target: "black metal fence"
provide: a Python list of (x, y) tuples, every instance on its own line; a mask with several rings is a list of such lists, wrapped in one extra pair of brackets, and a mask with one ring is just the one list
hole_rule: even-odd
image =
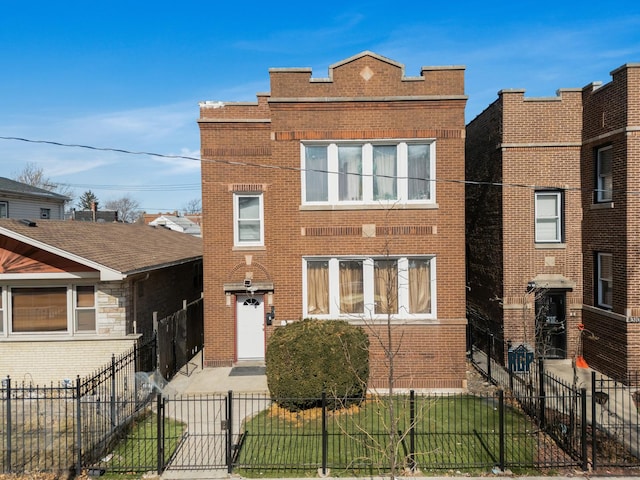
[(474, 365), (489, 381), (506, 389), (513, 398), (534, 423), (584, 469), (611, 467), (640, 468), (640, 413), (639, 406), (640, 394), (638, 375), (629, 375), (621, 380), (613, 379), (592, 370), (577, 367), (571, 360), (551, 361), (540, 359), (531, 363), (525, 371), (516, 373), (509, 362), (506, 368), (493, 358), (490, 351), (490, 343), (485, 342), (479, 348), (475, 345), (469, 350), (469, 358)]

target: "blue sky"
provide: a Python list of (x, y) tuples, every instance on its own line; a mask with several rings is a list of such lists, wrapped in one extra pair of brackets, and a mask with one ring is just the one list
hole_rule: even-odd
[(466, 65), (467, 122), (495, 100), (500, 89), (523, 88), (530, 97), (553, 96), (559, 88), (580, 88), (594, 81), (609, 82), (609, 72), (626, 63), (640, 62), (640, 4), (635, 1), (549, 1), (471, 2), (359, 1), (286, 2), (148, 1), (33, 1), (3, 0), (0, 4), (0, 137), (13, 137), (195, 158), (189, 159), (155, 157), (0, 139), (0, 176), (13, 177), (28, 163), (35, 163), (53, 181), (70, 185), (78, 198), (86, 189), (95, 192), (101, 203), (129, 194), (148, 212), (181, 210), (189, 201), (200, 197), (198, 101), (255, 101), (257, 92), (268, 92), (270, 67), (312, 67), (314, 77), (327, 77), (329, 66), (367, 49), (405, 65), (407, 76), (418, 76), (422, 65)]

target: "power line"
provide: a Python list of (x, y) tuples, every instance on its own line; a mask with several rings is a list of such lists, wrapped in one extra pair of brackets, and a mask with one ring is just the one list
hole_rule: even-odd
[[(71, 148), (79, 148), (99, 151), (120, 153), (128, 155), (140, 155), (171, 159), (179, 159), (195, 161), (202, 163), (213, 163), (234, 166), (241, 166), (300, 172), (337, 173), (326, 170), (278, 165), (271, 165), (252, 162), (193, 157), (185, 155), (165, 154), (143, 151), (133, 151), (121, 148), (105, 147), (99, 147), (82, 144), (71, 144), (47, 140), (41, 140), (9, 136), (0, 136), (0, 140), (17, 141)], [(521, 188), (533, 190), (554, 189), (554, 190), (591, 192), (594, 190), (580, 187), (564, 187), (515, 183), (451, 179), (438, 178), (432, 179), (376, 174), (376, 177), (401, 179), (427, 180), (439, 183), (450, 183), (480, 186), (489, 186), (505, 188)], [(157, 185), (147, 186), (142, 185), (128, 186), (107, 185), (103, 186), (59, 183), (72, 187), (88, 188), (121, 189), (141, 191), (161, 191), (165, 189), (184, 190), (195, 188), (196, 184), (182, 184), (166, 185), (161, 188)], [(363, 176), (375, 176), (372, 174), (346, 172), (340, 174)], [(640, 191), (621, 191), (631, 195), (640, 195)], [(609, 190), (614, 193), (621, 190)]]

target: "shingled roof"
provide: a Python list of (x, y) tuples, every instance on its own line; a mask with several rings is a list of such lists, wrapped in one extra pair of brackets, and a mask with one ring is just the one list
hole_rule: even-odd
[(59, 202), (69, 201), (70, 198), (60, 194), (47, 190), (9, 179), (4, 177), (0, 177), (0, 192), (9, 193), (17, 195), (24, 195), (35, 196), (61, 201)]
[(198, 259), (202, 257), (202, 239), (163, 228), (156, 228), (146, 225), (117, 223), (85, 222), (46, 220), (31, 221), (14, 219), (0, 219), (0, 234), (89, 266), (108, 271), (103, 273), (104, 279), (116, 279)]

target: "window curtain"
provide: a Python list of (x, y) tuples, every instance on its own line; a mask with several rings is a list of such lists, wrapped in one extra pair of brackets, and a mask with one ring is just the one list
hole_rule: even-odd
[(15, 288), (11, 289), (12, 303), (12, 332), (67, 332), (67, 287), (53, 287), (51, 288)]
[(421, 144), (419, 145), (408, 145), (408, 198), (411, 200), (430, 199), (430, 186), (429, 177), (430, 171), (429, 144)]
[(377, 314), (398, 314), (398, 272), (396, 260), (375, 260), (374, 265), (375, 302), (374, 311)]
[(344, 201), (358, 201), (362, 200), (362, 146), (338, 146), (339, 175), (339, 200)]
[(328, 261), (307, 261), (307, 310), (308, 314), (312, 315), (329, 314), (329, 274)]
[(426, 259), (409, 259), (409, 307), (410, 313), (417, 314), (431, 313), (431, 297), (430, 284), (431, 280), (430, 269), (430, 260)]
[(374, 200), (393, 200), (397, 199), (397, 146), (373, 146), (373, 190)]
[(328, 179), (327, 146), (307, 146), (305, 150), (305, 181), (306, 201), (310, 202), (319, 201), (328, 201)]
[(345, 314), (364, 314), (363, 274), (363, 261), (341, 261), (339, 271), (340, 293), (340, 313)]

